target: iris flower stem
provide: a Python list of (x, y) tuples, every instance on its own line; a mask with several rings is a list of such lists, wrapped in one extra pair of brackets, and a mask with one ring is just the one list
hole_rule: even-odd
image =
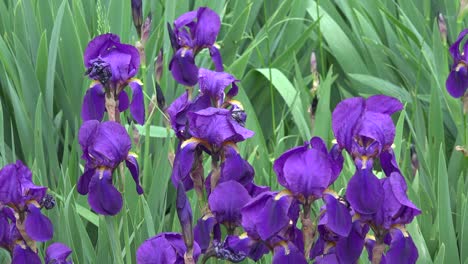
[(126, 263), (132, 263), (132, 256), (130, 250), (130, 242), (129, 237), (128, 223), (127, 212), (125, 204), (125, 198), (123, 208), (124, 208), (123, 213), (124, 237), (125, 249), (125, 253)]
[(376, 244), (375, 244), (373, 249), (372, 250), (372, 264), (377, 264), (381, 263), (382, 256), (386, 247), (382, 239), (378, 238), (376, 238)]
[(301, 215), (302, 230), (303, 234), (304, 246), (304, 255), (307, 259), (310, 251), (311, 250), (314, 239), (315, 234), (314, 229), (315, 228), (313, 223), (311, 219), (310, 220), (311, 203), (307, 201), (303, 204), (303, 211)]
[(218, 182), (220, 177), (219, 158), (219, 154), (212, 153), (211, 172), (211, 179), (210, 183), (212, 193), (213, 191), (216, 186)]
[(197, 155), (198, 162), (197, 160), (196, 165), (191, 174), (194, 185), (194, 187), (198, 200), (200, 209), (203, 215), (207, 213), (208, 213), (208, 208), (205, 191), (204, 184), (204, 175), (203, 160), (202, 155)]

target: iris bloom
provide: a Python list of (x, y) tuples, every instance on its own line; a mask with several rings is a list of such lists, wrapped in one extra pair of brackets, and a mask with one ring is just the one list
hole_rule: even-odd
[(175, 80), (180, 83), (187, 86), (194, 86), (198, 81), (198, 68), (195, 64), (195, 57), (203, 48), (208, 48), (215, 66), (216, 71), (223, 71), (222, 59), (218, 49), (215, 45), (215, 42), (220, 29), (221, 23), (219, 16), (212, 10), (206, 7), (200, 7), (198, 10), (185, 13), (175, 20), (173, 29), (168, 25), (169, 35), (170, 33), (171, 43), (175, 53), (170, 63), (169, 67)]
[[(220, 105), (224, 102), (225, 96), (229, 99), (235, 96), (238, 92), (238, 88), (236, 84), (238, 81), (235, 77), (230, 74), (223, 72), (219, 72), (208, 70), (209, 69), (200, 68), (198, 77), (199, 81), (200, 93), (208, 95), (214, 103), (213, 105)], [(231, 84), (231, 89), (225, 94), (224, 90), (229, 86)]]
[(112, 174), (121, 162), (125, 161), (127, 168), (129, 169), (136, 184), (136, 189), (138, 194), (142, 194), (143, 190), (139, 182), (139, 169), (137, 161), (137, 156), (129, 151), (131, 147), (131, 140), (124, 127), (116, 122), (110, 121), (101, 123), (95, 120), (91, 120), (83, 123), (79, 132), (79, 140), (83, 153), (82, 157), (86, 162), (85, 170), (78, 182), (77, 189), (80, 194), (85, 195), (89, 193), (88, 197), (88, 201), (92, 209), (101, 214), (106, 215), (115, 215), (121, 210), (122, 204), (122, 197), (120, 193), (112, 184)]
[(188, 129), (189, 133), (192, 137), (182, 143), (176, 155), (174, 162), (174, 167), (171, 178), (175, 186), (179, 181), (183, 181), (185, 189), (188, 190), (192, 188), (193, 184), (189, 176), (196, 161), (197, 152), (199, 156), (199, 146), (208, 153), (218, 155), (223, 148), (252, 137), (254, 133), (240, 125), (237, 121), (233, 119), (231, 110), (210, 107), (199, 111), (187, 113), (188, 121)]
[(358, 168), (372, 167), (373, 158), (377, 158), (382, 154), (386, 155), (380, 157), (382, 161), (382, 165), (391, 164), (393, 153), (391, 149), (395, 135), (395, 127), (390, 115), (402, 109), (403, 105), (395, 98), (383, 95), (375, 95), (366, 99), (359, 97), (349, 98), (342, 101), (337, 105), (332, 115), (332, 126), (333, 132), (341, 149), (346, 149), (352, 156)]
[(468, 29), (464, 29), (459, 35), (457, 39), (450, 48), (449, 50), (454, 62), (452, 66), (451, 71), (447, 79), (446, 83), (446, 87), (448, 92), (452, 97), (457, 98), (462, 97), (466, 92), (468, 88), (468, 45), (466, 42), (463, 46), (462, 52), (460, 52), (460, 45), (463, 40), (468, 33)]
[[(385, 244), (389, 245), (389, 248), (383, 255), (380, 263), (385, 264), (395, 263), (408, 264), (415, 264), (419, 256), (417, 248), (414, 243), (411, 237), (406, 231), (396, 228), (392, 229), (385, 239)], [(369, 260), (372, 260), (373, 253), (373, 249), (375, 245), (375, 240), (373, 240), (373, 237), (369, 237), (366, 241), (366, 248), (368, 252), (369, 256)]]
[(16, 224), (19, 233), (28, 246), (35, 250), (35, 241), (46, 241), (52, 238), (53, 234), (53, 226), (51, 222), (46, 216), (41, 213), (41, 210), (44, 206), (43, 201), (47, 196), (47, 187), (39, 186), (35, 185), (32, 181), (32, 176), (31, 172), (20, 160), (13, 164), (9, 164), (0, 170), (0, 206), (7, 206), (13, 210)]
[(341, 171), (343, 163), (343, 156), (334, 148), (328, 153), (326, 146), (322, 139), (318, 137), (314, 137), (303, 145), (289, 150), (280, 156), (274, 163), (274, 169), (278, 177), (278, 182), (294, 194), (298, 198), (301, 203), (310, 203), (317, 199), (322, 197), (322, 192), (336, 180)]
[[(118, 108), (119, 112), (125, 111), (129, 107), (133, 117), (139, 124), (143, 124), (145, 116), (144, 101), (141, 81), (133, 78), (137, 73), (140, 65), (140, 56), (138, 51), (134, 46), (121, 43), (119, 36), (112, 34), (104, 34), (98, 36), (89, 42), (84, 54), (84, 64), (87, 69), (86, 74), (89, 78), (95, 80), (87, 91), (84, 98), (81, 115), (84, 121), (91, 120), (96, 120), (101, 121), (106, 110), (106, 97), (111, 98), (118, 102)], [(127, 93), (123, 89), (128, 86), (132, 89), (132, 102), (130, 104)]]
[(70, 255), (72, 251), (69, 247), (64, 244), (60, 243), (53, 243), (47, 248), (45, 258), (45, 264), (70, 264), (74, 263), (70, 260), (68, 260)]
[[(173, 264), (184, 264), (184, 255), (187, 249), (184, 242), (182, 235), (178, 233), (163, 233), (146, 240), (138, 249), (136, 255), (138, 264), (158, 264), (162, 263)], [(196, 262), (200, 254), (200, 248), (196, 242), (194, 242), (194, 252), (193, 256), (195, 261)]]

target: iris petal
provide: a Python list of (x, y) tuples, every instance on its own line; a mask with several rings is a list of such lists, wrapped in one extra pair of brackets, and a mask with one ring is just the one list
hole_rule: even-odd
[(89, 190), (88, 201), (90, 205), (93, 210), (100, 214), (107, 215), (116, 215), (121, 209), (123, 204), (122, 197), (119, 191), (113, 186), (112, 181), (112, 171), (107, 169), (105, 170), (96, 170), (96, 172), (92, 178), (89, 185)]

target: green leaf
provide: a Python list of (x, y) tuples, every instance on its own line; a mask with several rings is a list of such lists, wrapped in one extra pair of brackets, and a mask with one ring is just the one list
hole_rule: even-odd
[(438, 170), (438, 190), (437, 194), (438, 202), (438, 221), (439, 239), (439, 243), (447, 245), (447, 252), (444, 258), (444, 263), (460, 263), (458, 252), (458, 248), (453, 221), (450, 200), (450, 192), (448, 184), (448, 179), (447, 170), (444, 153), (442, 145), (440, 145), (439, 155)]
[(310, 126), (305, 117), (305, 113), (307, 113), (307, 109), (302, 105), (300, 98), (300, 92), (296, 90), (292, 84), (282, 72), (277, 69), (271, 69), (271, 80), (270, 77), (270, 69), (255, 69), (271, 82), (288, 106), (292, 114), (295, 123), (303, 140), (309, 140), (311, 136), (311, 131)]
[(386, 95), (396, 97), (404, 103), (411, 103), (412, 101), (410, 94), (404, 89), (385, 80), (373, 76), (362, 74), (348, 74), (351, 78), (355, 80), (373, 90), (377, 93), (385, 94)]

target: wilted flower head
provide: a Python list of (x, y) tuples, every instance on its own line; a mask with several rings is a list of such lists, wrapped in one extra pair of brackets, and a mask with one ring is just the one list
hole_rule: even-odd
[(82, 159), (86, 161), (85, 171), (78, 181), (77, 188), (79, 193), (85, 195), (89, 193), (88, 200), (93, 210), (101, 214), (108, 215), (114, 215), (118, 213), (122, 206), (122, 197), (118, 190), (112, 185), (112, 175), (114, 170), (121, 162), (125, 161), (128, 169), (129, 169), (136, 184), (137, 193), (142, 194), (143, 190), (139, 183), (139, 169), (136, 155), (129, 153), (131, 146), (131, 140), (124, 127), (116, 122), (111, 121), (100, 123), (94, 119), (83, 123), (79, 132), (79, 142), (83, 151)]
[(464, 29), (459, 35), (456, 41), (452, 45), (449, 50), (454, 62), (452, 66), (451, 71), (447, 79), (446, 83), (446, 87), (449, 94), (453, 97), (458, 98), (463, 96), (466, 92), (468, 88), (468, 58), (467, 60), (468, 52), (468, 44), (465, 42), (463, 46), (462, 51), (460, 51), (460, 45), (468, 33), (468, 29)]
[(52, 244), (47, 248), (45, 258), (45, 264), (71, 264), (74, 263), (70, 260), (68, 260), (70, 255), (72, 251), (67, 245), (60, 243), (57, 242)]
[(366, 99), (359, 97), (349, 98), (342, 101), (338, 104), (333, 112), (332, 119), (332, 128), (340, 148), (345, 149), (352, 155), (358, 167), (367, 166), (367, 161), (371, 161), (383, 152), (388, 151), (393, 143), (395, 132), (395, 127), (391, 118), (391, 114), (402, 109), (403, 105), (395, 98), (383, 95), (375, 95)]
[[(184, 243), (182, 236), (178, 233), (163, 233), (146, 240), (138, 249), (136, 255), (138, 264), (157, 264), (161, 263), (174, 264), (184, 264), (184, 255), (187, 249)], [(193, 257), (196, 262), (201, 252), (200, 248), (196, 242), (194, 242), (194, 252)]]
[(218, 49), (215, 45), (216, 38), (220, 29), (221, 23), (219, 16), (212, 10), (206, 7), (200, 7), (198, 10), (185, 13), (175, 20), (173, 29), (168, 25), (169, 32), (173, 49), (175, 53), (170, 63), (169, 67), (175, 80), (183, 85), (192, 86), (196, 84), (198, 80), (198, 68), (195, 64), (195, 57), (203, 48), (208, 48), (216, 69), (216, 71), (223, 71), (222, 60)]
[[(129, 107), (132, 115), (139, 124), (144, 124), (145, 111), (143, 101), (142, 83), (137, 79), (131, 79), (137, 74), (140, 64), (140, 56), (138, 51), (134, 46), (120, 43), (120, 37), (110, 33), (97, 36), (87, 45), (84, 55), (84, 64), (87, 69), (86, 74), (91, 79), (95, 80), (87, 91), (84, 98), (81, 115), (84, 121), (91, 120), (102, 120), (105, 110), (105, 101), (106, 93), (116, 97), (119, 103), (118, 107), (120, 112), (124, 111)], [(123, 90), (127, 85), (131, 88), (133, 96), (131, 104), (129, 100), (127, 93)]]
[(310, 142), (306, 142), (303, 146), (297, 147), (287, 151), (278, 158), (274, 164), (274, 169), (278, 177), (278, 182), (294, 194), (302, 203), (311, 202), (322, 197), (323, 191), (335, 181), (341, 171), (343, 163), (343, 158), (340, 153), (334, 153), (335, 147), (329, 154), (325, 144), (322, 139), (318, 137), (313, 137)]

